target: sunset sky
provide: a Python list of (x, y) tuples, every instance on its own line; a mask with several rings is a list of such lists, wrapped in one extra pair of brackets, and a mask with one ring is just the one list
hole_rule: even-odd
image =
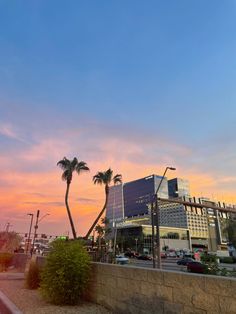
[(104, 188), (92, 184), (92, 176), (98, 171), (103, 171), (111, 167), (115, 173), (122, 173), (124, 182), (152, 174), (162, 174), (166, 166), (173, 166), (178, 169), (167, 178), (177, 177), (189, 179), (192, 195), (208, 197), (236, 204), (236, 4), (235, 0), (200, 0), (196, 1), (182, 0), (161, 1), (157, 0), (98, 0), (73, 0), (69, 1), (53, 0), (0, 0), (0, 162), (1, 166), (0, 187), (0, 230), (4, 230), (7, 222), (11, 224), (10, 230), (28, 232), (30, 218), (26, 213), (34, 213), (39, 209), (42, 216), (51, 213), (39, 223), (39, 233), (62, 234), (71, 231), (64, 203), (66, 184), (61, 179), (61, 171), (55, 164), (65, 156), (70, 159), (75, 157), (88, 163), (90, 173), (74, 175), (70, 193), (70, 204), (78, 235), (84, 235), (100, 210), (104, 200)]

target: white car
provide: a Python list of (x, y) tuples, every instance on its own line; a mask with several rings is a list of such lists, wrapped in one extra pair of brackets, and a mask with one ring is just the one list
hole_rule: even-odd
[(123, 265), (124, 264), (128, 264), (129, 260), (130, 259), (121, 255), (117, 255), (119, 256), (116, 256), (116, 263), (119, 264)]

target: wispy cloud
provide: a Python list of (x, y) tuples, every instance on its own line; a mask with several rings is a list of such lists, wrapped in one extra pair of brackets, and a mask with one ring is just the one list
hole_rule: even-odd
[[(87, 162), (91, 172), (78, 176), (74, 175), (70, 191), (69, 199), (72, 215), (80, 234), (84, 234), (104, 204), (104, 187), (95, 186), (92, 181), (92, 176), (98, 171), (102, 171), (110, 167), (117, 173), (121, 173), (125, 182), (149, 175), (154, 173), (161, 174), (167, 165), (175, 166), (177, 171), (169, 173), (169, 177), (177, 176), (189, 179), (192, 193), (198, 196), (208, 196), (217, 195), (222, 200), (236, 200), (234, 192), (235, 178), (232, 174), (232, 167), (222, 175), (222, 170), (225, 166), (220, 163), (225, 158), (222, 152), (215, 153), (219, 147), (215, 144), (214, 149), (209, 145), (206, 149), (207, 139), (203, 147), (195, 147), (191, 145), (178, 144), (175, 140), (164, 135), (158, 136), (150, 132), (138, 129), (130, 131), (127, 127), (121, 128), (114, 126), (109, 133), (109, 126), (86, 122), (86, 126), (75, 127), (64, 129), (55, 129), (55, 134), (51, 131), (50, 136), (43, 134), (37, 128), (32, 135), (32, 139), (27, 146), (16, 146), (11, 154), (6, 150), (0, 157), (2, 168), (0, 186), (4, 193), (0, 193), (0, 201), (3, 209), (0, 213), (0, 218), (8, 212), (13, 220), (14, 213), (23, 213), (39, 209), (51, 213), (50, 219), (55, 221), (51, 228), (57, 231), (58, 227), (62, 228), (64, 222), (63, 230), (70, 228), (64, 202), (66, 184), (61, 179), (61, 170), (55, 164), (65, 156), (71, 159), (75, 156)], [(1, 129), (1, 133), (8, 134), (8, 138), (18, 135), (14, 129), (10, 127)], [(227, 145), (227, 158), (231, 158), (230, 149)], [(19, 228), (24, 230), (23, 219)], [(214, 159), (214, 168), (211, 164)]]
[(0, 123), (0, 134), (8, 138), (23, 142), (26, 142), (19, 134), (16, 130), (11, 124), (7, 123)]

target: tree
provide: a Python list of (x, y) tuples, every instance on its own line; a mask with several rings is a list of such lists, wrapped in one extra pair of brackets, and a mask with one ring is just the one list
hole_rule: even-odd
[(103, 239), (104, 241), (104, 237), (110, 233), (111, 233), (111, 228), (109, 228), (109, 220), (106, 218), (102, 218), (101, 220), (101, 224), (97, 224), (95, 228), (96, 233), (97, 231), (98, 239), (98, 243), (99, 251), (101, 248), (101, 243)]
[(90, 228), (85, 237), (85, 239), (87, 239), (103, 214), (106, 208), (108, 200), (109, 192), (109, 188), (111, 183), (117, 184), (122, 183), (122, 178), (121, 174), (116, 174), (118, 175), (113, 176), (113, 172), (110, 168), (106, 171), (102, 172), (97, 172), (97, 173), (93, 178), (93, 180), (94, 184), (105, 185), (105, 202), (103, 207), (101, 211)]
[(0, 232), (0, 251), (5, 252), (13, 253), (15, 249), (19, 248), (22, 239), (16, 232), (12, 232), (2, 231), (4, 232)]
[(56, 164), (63, 170), (62, 179), (64, 181), (66, 181), (67, 185), (65, 197), (65, 203), (72, 231), (72, 233), (75, 240), (76, 238), (76, 233), (74, 225), (69, 206), (68, 202), (68, 198), (70, 185), (72, 180), (73, 172), (76, 171), (78, 175), (82, 172), (86, 171), (90, 171), (87, 165), (83, 160), (79, 162), (77, 158), (72, 159), (74, 160), (69, 160), (65, 157)]

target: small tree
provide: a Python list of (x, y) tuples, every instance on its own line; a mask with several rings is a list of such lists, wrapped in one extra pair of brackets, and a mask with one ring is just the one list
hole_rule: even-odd
[(2, 231), (4, 232), (0, 232), (0, 251), (2, 252), (6, 252), (13, 253), (15, 249), (19, 247), (22, 239), (16, 232), (10, 232)]
[(46, 263), (42, 271), (40, 288), (44, 297), (45, 297), (52, 303), (61, 305), (65, 304), (72, 305), (77, 304), (86, 289), (90, 273), (90, 259), (88, 253), (79, 240), (73, 241), (56, 240), (52, 244), (52, 249), (46, 259)]
[(101, 224), (98, 224), (95, 228), (96, 233), (97, 231), (98, 239), (98, 243), (99, 251), (101, 248), (101, 243), (106, 241), (104, 239), (107, 235), (111, 233), (111, 228), (109, 228), (109, 220), (106, 218), (102, 218), (101, 220)]

